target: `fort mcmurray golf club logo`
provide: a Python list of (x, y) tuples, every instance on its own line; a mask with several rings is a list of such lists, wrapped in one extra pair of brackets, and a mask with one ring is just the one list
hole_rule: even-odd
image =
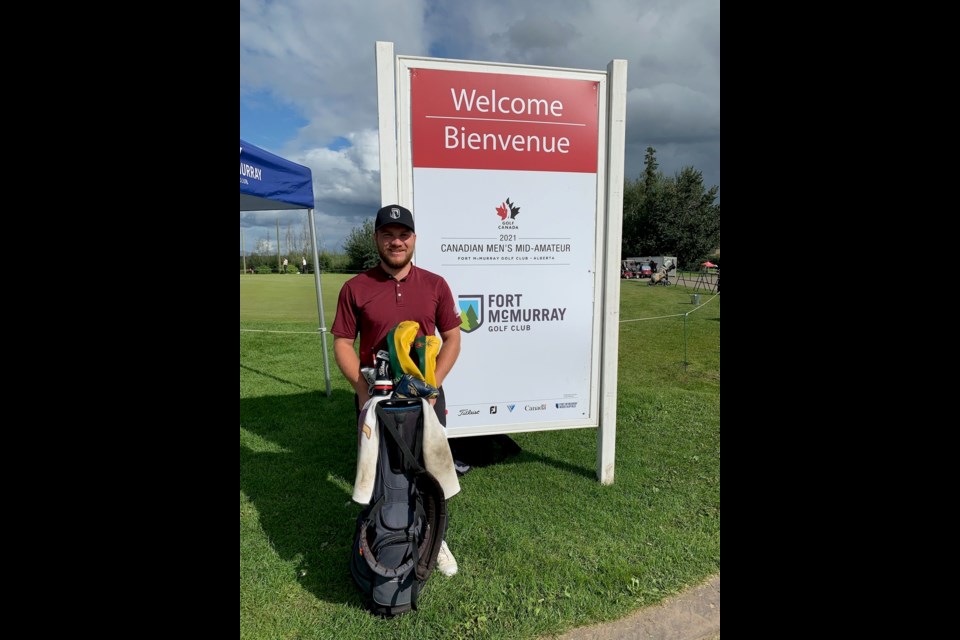
[(460, 327), (463, 332), (468, 333), (475, 331), (483, 324), (483, 295), (460, 295), (458, 300), (460, 311), (461, 323)]
[[(525, 293), (486, 293), (486, 294), (459, 295), (457, 302), (460, 311), (461, 323), (460, 327), (463, 332), (468, 333), (475, 331), (484, 324), (484, 320), (488, 320), (488, 331), (492, 333), (511, 332), (530, 332), (542, 323), (564, 321), (567, 307), (555, 307), (529, 306), (524, 301)], [(484, 306), (489, 306), (488, 311)]]

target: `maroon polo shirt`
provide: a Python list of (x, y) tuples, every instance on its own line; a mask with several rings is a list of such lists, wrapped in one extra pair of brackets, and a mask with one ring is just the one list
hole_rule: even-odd
[(362, 366), (373, 366), (377, 350), (387, 350), (386, 338), (389, 331), (401, 322), (413, 320), (420, 324), (420, 336), (435, 335), (459, 327), (461, 320), (457, 306), (449, 286), (441, 276), (413, 265), (408, 275), (399, 281), (387, 274), (379, 265), (348, 280), (340, 290), (335, 318), (331, 331), (335, 337), (355, 339), (360, 336), (359, 356)]

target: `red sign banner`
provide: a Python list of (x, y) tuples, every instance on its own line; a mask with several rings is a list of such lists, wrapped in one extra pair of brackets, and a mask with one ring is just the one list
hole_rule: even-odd
[(412, 159), (414, 168), (452, 168), (597, 173), (599, 82), (573, 79), (414, 68), (410, 70), (411, 101)]

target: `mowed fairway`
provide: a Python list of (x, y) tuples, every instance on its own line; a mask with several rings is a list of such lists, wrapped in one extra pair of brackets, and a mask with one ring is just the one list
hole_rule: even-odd
[[(272, 275), (240, 275), (240, 317), (241, 329), (245, 323), (313, 324), (315, 329), (319, 327), (319, 319), (315, 288), (314, 274), (298, 275)], [(322, 280), (324, 308), (328, 329), (333, 320), (337, 296), (342, 285), (350, 276), (346, 274), (323, 274)]]
[[(597, 432), (593, 428), (513, 434), (523, 451), (501, 463), (476, 468), (461, 478), (462, 492), (449, 501), (450, 523), (447, 538), (461, 568), (453, 579), (436, 574), (428, 580), (418, 611), (385, 621), (369, 614), (347, 568), (359, 506), (350, 500), (356, 464), (356, 430), (352, 393), (333, 361), (331, 335), (327, 339), (332, 391), (327, 397), (313, 275), (240, 275), (240, 640), (367, 638), (381, 640), (500, 639), (533, 640), (596, 622), (614, 620), (700, 583), (720, 572), (720, 296), (702, 292), (699, 307), (690, 303), (691, 288), (647, 286), (645, 280), (621, 281), (615, 482), (602, 486), (596, 478)], [(323, 275), (323, 295), (327, 329), (332, 325), (337, 295), (349, 275)], [(548, 375), (529, 362), (527, 375)]]

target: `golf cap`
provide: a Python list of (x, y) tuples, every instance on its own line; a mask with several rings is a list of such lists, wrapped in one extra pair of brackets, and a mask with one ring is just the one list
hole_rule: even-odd
[(399, 224), (408, 227), (411, 231), (415, 231), (413, 216), (410, 210), (397, 204), (393, 204), (382, 207), (377, 213), (375, 225), (375, 230), (379, 230), (383, 226), (390, 224)]

